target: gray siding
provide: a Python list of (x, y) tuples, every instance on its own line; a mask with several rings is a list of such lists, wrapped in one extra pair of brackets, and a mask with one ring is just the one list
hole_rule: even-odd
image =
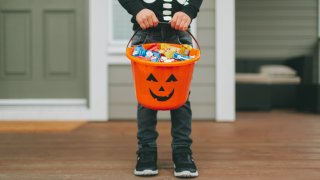
[(316, 41), (317, 35), (317, 24), (318, 9), (317, 0), (240, 0), (236, 0), (236, 43), (237, 57), (242, 57), (246, 58), (250, 57), (267, 58), (283, 58), (310, 53)]
[[(195, 68), (192, 82), (190, 99), (192, 107), (194, 119), (213, 119), (215, 114), (214, 111), (215, 103), (214, 90), (215, 92), (214, 77), (214, 63), (215, 55), (214, 51), (215, 47), (214, 38), (215, 31), (214, 12), (214, 1), (204, 0), (201, 10), (198, 16), (197, 36), (202, 49), (201, 54), (201, 60), (197, 63)], [(136, 102), (130, 65), (110, 65), (109, 68), (109, 115), (110, 119), (136, 119)], [(161, 119), (170, 119), (169, 112), (159, 112), (158, 117)]]

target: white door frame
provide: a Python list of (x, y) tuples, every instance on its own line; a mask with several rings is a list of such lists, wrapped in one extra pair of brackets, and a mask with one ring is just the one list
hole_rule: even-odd
[(0, 120), (4, 121), (7, 120), (39, 120), (43, 121), (50, 120), (73, 120), (80, 121), (78, 120), (99, 121), (106, 121), (108, 116), (107, 98), (107, 58), (106, 54), (107, 38), (107, 0), (88, 0), (89, 8), (89, 102), (84, 99), (26, 99), (20, 100), (14, 99), (0, 100)]
[(216, 0), (216, 36), (216, 76), (215, 74), (216, 80), (216, 111), (215, 109), (216, 115), (215, 119), (220, 122), (235, 121), (235, 0)]

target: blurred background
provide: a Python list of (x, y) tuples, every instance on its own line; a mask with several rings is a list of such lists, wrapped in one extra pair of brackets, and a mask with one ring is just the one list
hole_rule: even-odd
[(319, 69), (320, 65), (319, 60), (319, 26), (318, 1), (311, 0), (303, 1), (288, 1), (284, 0), (276, 1), (261, 1), (239, 0), (236, 3), (236, 88), (237, 110), (249, 109), (264, 110), (269, 111), (275, 109), (288, 109), (315, 112), (319, 113), (319, 88), (320, 76)]
[[(135, 179), (132, 173), (136, 158), (136, 101), (130, 61), (125, 56), (126, 45), (133, 33), (129, 15), (120, 5), (117, 0), (0, 0), (0, 179)], [(197, 18), (192, 22), (191, 30), (201, 45), (201, 59), (196, 65), (194, 70), (190, 97), (193, 113), (193, 128), (192, 132), (194, 157), (197, 161), (201, 176), (199, 179), (260, 179), (319, 179), (320, 175), (319, 135), (320, 111), (320, 64), (319, 43), (320, 31), (319, 0), (204, 0)], [(158, 179), (173, 179), (172, 171), (170, 121), (170, 113), (161, 111), (158, 116), (162, 121), (158, 122), (159, 140), (159, 162), (160, 174)]]
[[(124, 55), (125, 46), (132, 34), (132, 27), (129, 14), (114, 0), (105, 1), (67, 0), (0, 0), (0, 119), (90, 119), (95, 120), (118, 119), (135, 119), (136, 113), (136, 103), (130, 63)], [(268, 1), (236, 0), (234, 10), (234, 22), (222, 19), (223, 23), (235, 23), (235, 56), (234, 60), (235, 78), (235, 91), (227, 92), (232, 86), (224, 88), (228, 96), (234, 96), (235, 107), (229, 108), (229, 114), (236, 110), (241, 111), (270, 111), (280, 109), (320, 113), (319, 97), (320, 67), (318, 51), (319, 24), (318, 5), (318, 0), (272, 0)], [(197, 37), (202, 48), (201, 60), (196, 66), (191, 88), (192, 92), (190, 97), (193, 107), (194, 119), (205, 119), (212, 120), (216, 119), (216, 111), (219, 107), (217, 87), (221, 86), (217, 79), (217, 62), (228, 61), (223, 59), (217, 60), (216, 47), (221, 45), (217, 44), (216, 6), (215, 1), (204, 0), (197, 19), (192, 24), (191, 32)], [(169, 119), (169, 113), (160, 112), (159, 119)], [(230, 52), (234, 51), (230, 46)]]

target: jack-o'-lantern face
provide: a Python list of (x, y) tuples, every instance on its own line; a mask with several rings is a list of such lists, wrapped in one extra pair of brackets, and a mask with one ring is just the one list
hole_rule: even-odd
[[(175, 85), (171, 84), (177, 81), (176, 77), (172, 74), (165, 80), (164, 84), (157, 84), (159, 83), (156, 77), (151, 73), (150, 74), (146, 80), (154, 83), (150, 84), (152, 86), (152, 90), (149, 86), (149, 91), (151, 96), (158, 101), (166, 101), (170, 99), (174, 94), (174, 86)], [(157, 89), (158, 90), (153, 90), (155, 86)]]

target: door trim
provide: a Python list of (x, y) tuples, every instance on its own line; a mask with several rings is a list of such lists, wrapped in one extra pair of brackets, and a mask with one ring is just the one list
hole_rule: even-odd
[(42, 121), (53, 120), (72, 120), (101, 121), (105, 121), (108, 119), (108, 115), (107, 78), (107, 53), (105, 48), (107, 44), (107, 1), (103, 0), (85, 0), (89, 11), (87, 20), (89, 27), (89, 74), (89, 83), (88, 81), (89, 89), (89, 101), (88, 105), (82, 105), (71, 103), (70, 99), (59, 99), (54, 102), (55, 106), (52, 106), (53, 101), (42, 99), (36, 101), (41, 104), (39, 105), (30, 106), (30, 101), (1, 100), (12, 106), (0, 106), (0, 120), (38, 120)]
[(8, 100), (4, 99), (0, 99), (0, 106), (23, 106), (57, 106), (61, 105), (76, 106), (86, 106), (87, 102), (87, 100), (85, 99), (12, 99)]
[(235, 0), (216, 0), (216, 51), (216, 69), (215, 73), (216, 81), (216, 90), (215, 94), (216, 100), (216, 115), (215, 120), (222, 122), (235, 121)]

